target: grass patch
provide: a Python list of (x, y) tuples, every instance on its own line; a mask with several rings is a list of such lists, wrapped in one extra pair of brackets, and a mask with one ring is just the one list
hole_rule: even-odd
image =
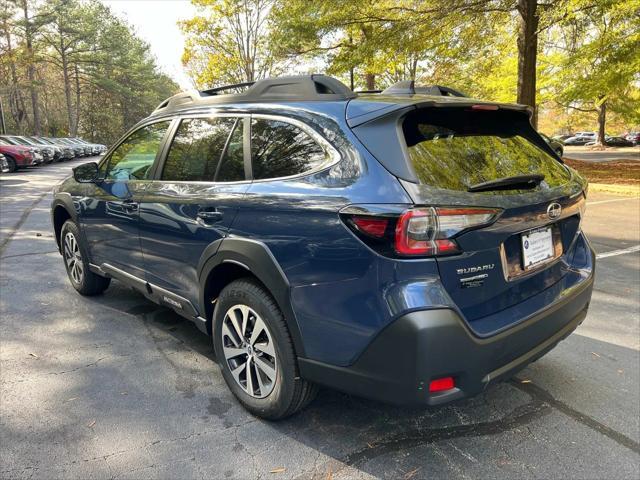
[(565, 163), (576, 170), (590, 182), (595, 183), (618, 185), (640, 185), (640, 162), (636, 161), (622, 160), (618, 160), (602, 162), (589, 162), (564, 158)]

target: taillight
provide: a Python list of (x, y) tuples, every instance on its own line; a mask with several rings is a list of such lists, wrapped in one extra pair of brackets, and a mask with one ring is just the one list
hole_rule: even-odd
[(464, 231), (488, 225), (494, 222), (500, 214), (500, 209), (472, 207), (419, 207), (406, 210), (384, 211), (383, 205), (354, 205), (344, 209), (341, 214), (344, 221), (364, 243), (383, 255), (395, 257), (420, 256), (438, 256), (456, 254), (462, 251), (454, 238)]
[(395, 251), (401, 255), (445, 255), (460, 252), (459, 248), (453, 237), (465, 230), (472, 228), (477, 228), (492, 223), (499, 214), (499, 210), (482, 208), (429, 207), (406, 210), (397, 221), (395, 232)]

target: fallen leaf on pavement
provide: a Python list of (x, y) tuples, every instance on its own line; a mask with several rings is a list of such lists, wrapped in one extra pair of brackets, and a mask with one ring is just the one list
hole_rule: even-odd
[(271, 470), (270, 473), (274, 474), (278, 473), (282, 473), (286, 471), (286, 468), (284, 467), (278, 467)]
[(600, 355), (594, 352), (590, 352), (593, 353), (591, 354), (599, 358), (601, 357)]
[(37, 355), (34, 353), (29, 353), (29, 355), (35, 358), (39, 358), (38, 355)]
[(531, 380), (525, 379), (526, 380), (522, 380), (521, 383), (522, 384), (526, 384), (531, 383)]
[(404, 477), (405, 480), (408, 480), (414, 477), (416, 473), (420, 470), (421, 467), (418, 467), (406, 473)]
[(89, 428), (93, 428), (95, 426), (96, 422), (94, 419), (93, 421), (88, 424), (87, 427)]

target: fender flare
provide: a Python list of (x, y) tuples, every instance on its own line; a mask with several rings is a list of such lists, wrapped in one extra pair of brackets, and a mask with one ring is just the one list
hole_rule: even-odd
[(206, 312), (205, 286), (207, 277), (215, 268), (224, 263), (234, 263), (245, 268), (267, 287), (282, 312), (293, 341), (297, 356), (304, 356), (304, 348), (298, 323), (291, 305), (290, 296), (290, 285), (288, 279), (270, 250), (264, 243), (254, 240), (232, 237), (228, 237), (212, 243), (204, 252), (211, 254), (208, 258), (203, 256), (198, 269), (198, 275), (200, 287), (199, 300), (199, 307), (201, 312)]
[(79, 227), (81, 235), (85, 235), (78, 220), (78, 213), (73, 202), (71, 195), (68, 193), (56, 193), (51, 205), (51, 223), (53, 227), (59, 252), (61, 249), (61, 245), (60, 240), (55, 231), (55, 212), (58, 207), (60, 207), (67, 211), (70, 217)]

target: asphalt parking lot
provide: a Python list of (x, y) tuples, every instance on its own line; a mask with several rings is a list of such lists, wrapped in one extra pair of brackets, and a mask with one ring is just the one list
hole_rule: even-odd
[(518, 374), (517, 379), (491, 387), (481, 395), (443, 408), (401, 409), (326, 390), (302, 413), (283, 422), (271, 423), (253, 418), (236, 403), (218, 371), (209, 341), (194, 325), (116, 282), (101, 297), (81, 298), (69, 284), (51, 232), (49, 216), (50, 188), (67, 174), (75, 161), (0, 177), (0, 478), (313, 478), (324, 479), (407, 478), (640, 478), (640, 199), (600, 194), (590, 194), (584, 228), (599, 256), (592, 306), (584, 324), (553, 351)]

